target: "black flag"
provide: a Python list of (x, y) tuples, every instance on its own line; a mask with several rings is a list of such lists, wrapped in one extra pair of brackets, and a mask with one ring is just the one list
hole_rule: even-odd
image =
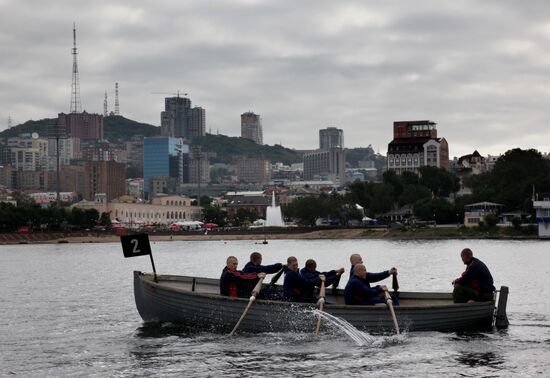
[(134, 235), (127, 235), (121, 236), (121, 242), (124, 255), (125, 258), (138, 256), (151, 255), (151, 249), (149, 241), (147, 234), (136, 234)]

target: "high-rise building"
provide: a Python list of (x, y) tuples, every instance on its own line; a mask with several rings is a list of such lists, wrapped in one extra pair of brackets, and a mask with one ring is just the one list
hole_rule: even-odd
[(269, 160), (262, 158), (257, 158), (241, 157), (237, 162), (236, 167), (236, 171), (239, 181), (246, 183), (267, 183), (270, 179), (270, 164)]
[(67, 137), (78, 138), (84, 140), (96, 140), (104, 138), (104, 129), (103, 116), (96, 114), (92, 114), (85, 112), (80, 113), (68, 113), (70, 114), (60, 113), (57, 120), (59, 129), (62, 130)]
[[(70, 165), (72, 160), (81, 158), (81, 140), (78, 138), (69, 138), (65, 139), (59, 139), (59, 165)], [(48, 139), (48, 170), (56, 170), (57, 164), (57, 147), (55, 139)]]
[(17, 170), (32, 171), (46, 168), (48, 161), (48, 140), (44, 138), (40, 138), (35, 132), (33, 135), (28, 134), (24, 136), (9, 138), (7, 142), (7, 145), (10, 150), (11, 161), (10, 162), (13, 167)]
[(423, 166), (432, 166), (444, 168), (449, 170), (449, 155), (448, 144), (445, 138), (438, 138), (437, 135), (436, 123), (428, 120), (422, 120), (418, 121), (398, 121), (393, 123), (394, 137), (388, 146), (387, 161), (387, 167), (399, 174), (406, 171), (418, 172), (418, 169)]
[(84, 194), (84, 198), (88, 200), (94, 200), (96, 194), (105, 194), (108, 201), (121, 196), (125, 194), (125, 164), (112, 161), (86, 161), (84, 168), (85, 174), (84, 179), (85, 187)]
[(165, 98), (165, 110), (161, 112), (161, 135), (169, 137), (183, 138), (190, 141), (192, 138), (205, 135), (205, 109), (198, 107), (191, 108), (191, 100), (186, 97), (182, 97), (178, 96)]
[(241, 114), (241, 137), (251, 140), (258, 144), (263, 144), (263, 133), (260, 115), (258, 115), (252, 112), (248, 112)]
[(327, 128), (319, 130), (319, 149), (340, 148), (344, 148), (344, 141), (343, 130), (335, 127), (327, 127)]
[(145, 198), (150, 199), (150, 180), (154, 177), (170, 177), (174, 179), (177, 185), (182, 183), (185, 171), (185, 159), (189, 157), (189, 145), (185, 143), (182, 138), (162, 137), (152, 137), (148, 138), (144, 138), (143, 159), (144, 191)]
[(342, 185), (345, 183), (345, 150), (341, 148), (328, 148), (330, 149), (318, 150), (308, 152), (303, 155), (304, 171), (304, 180), (328, 180), (338, 182)]

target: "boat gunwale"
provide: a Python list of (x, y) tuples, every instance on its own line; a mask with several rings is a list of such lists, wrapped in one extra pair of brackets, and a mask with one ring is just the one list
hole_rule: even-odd
[[(166, 285), (153, 281), (153, 276), (148, 273), (144, 273), (140, 271), (134, 271), (135, 277), (140, 279), (153, 287), (173, 292), (210, 299), (226, 301), (234, 301), (248, 303), (250, 298), (231, 297), (225, 296), (219, 294), (203, 293), (195, 291), (186, 290)], [(486, 308), (490, 305), (494, 309), (496, 304), (495, 299), (491, 301), (464, 303), (457, 303), (438, 305), (429, 305), (425, 306), (411, 305), (403, 305), (395, 306), (395, 310), (399, 312), (400, 309), (407, 310), (452, 309), (474, 307)], [(387, 311), (387, 306), (363, 305), (355, 305), (325, 304), (325, 308), (330, 309), (352, 309), (374, 311)], [(292, 302), (261, 299), (256, 299), (257, 304), (294, 306), (299, 305), (305, 307), (316, 307), (315, 303), (299, 302)], [(204, 278), (200, 277), (169, 275), (171, 277), (183, 277), (192, 279), (197, 278)], [(417, 293), (424, 294), (427, 292), (403, 292), (413, 294)], [(449, 294), (451, 293), (433, 292), (433, 294)], [(207, 280), (216, 280), (216, 279), (203, 277)]]

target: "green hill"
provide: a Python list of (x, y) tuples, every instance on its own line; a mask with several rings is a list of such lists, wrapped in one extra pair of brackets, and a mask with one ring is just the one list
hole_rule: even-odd
[(243, 155), (253, 157), (263, 157), (273, 162), (281, 162), (285, 164), (289, 164), (301, 162), (301, 158), (294, 150), (286, 148), (280, 145), (268, 146), (270, 145), (259, 145), (250, 140), (239, 137), (230, 137), (223, 135), (217, 135), (207, 134), (203, 137), (193, 139), (193, 143), (202, 146), (204, 151), (215, 152), (217, 156), (210, 162), (235, 163), (239, 156)]
[[(109, 141), (115, 143), (123, 142), (130, 139), (134, 135), (155, 136), (160, 134), (160, 128), (149, 124), (137, 122), (126, 118), (122, 116), (111, 115), (104, 118), (104, 137)], [(48, 132), (48, 127), (57, 119), (48, 118), (36, 121), (31, 120), (19, 125), (12, 127), (11, 129), (0, 132), (0, 138), (6, 138), (18, 136), (19, 134), (36, 132), (42, 136), (46, 136)]]
[(104, 137), (111, 142), (122, 142), (128, 140), (135, 135), (141, 135), (145, 137), (150, 137), (160, 135), (160, 127), (154, 126), (152, 125), (131, 120), (121, 116), (110, 115), (104, 118)]

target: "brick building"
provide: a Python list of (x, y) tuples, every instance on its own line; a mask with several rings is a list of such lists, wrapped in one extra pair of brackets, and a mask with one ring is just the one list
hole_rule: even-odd
[(85, 183), (84, 198), (88, 200), (94, 199), (95, 195), (101, 193), (105, 193), (107, 197), (107, 201), (125, 194), (125, 164), (112, 161), (87, 161), (84, 166), (85, 174)]

